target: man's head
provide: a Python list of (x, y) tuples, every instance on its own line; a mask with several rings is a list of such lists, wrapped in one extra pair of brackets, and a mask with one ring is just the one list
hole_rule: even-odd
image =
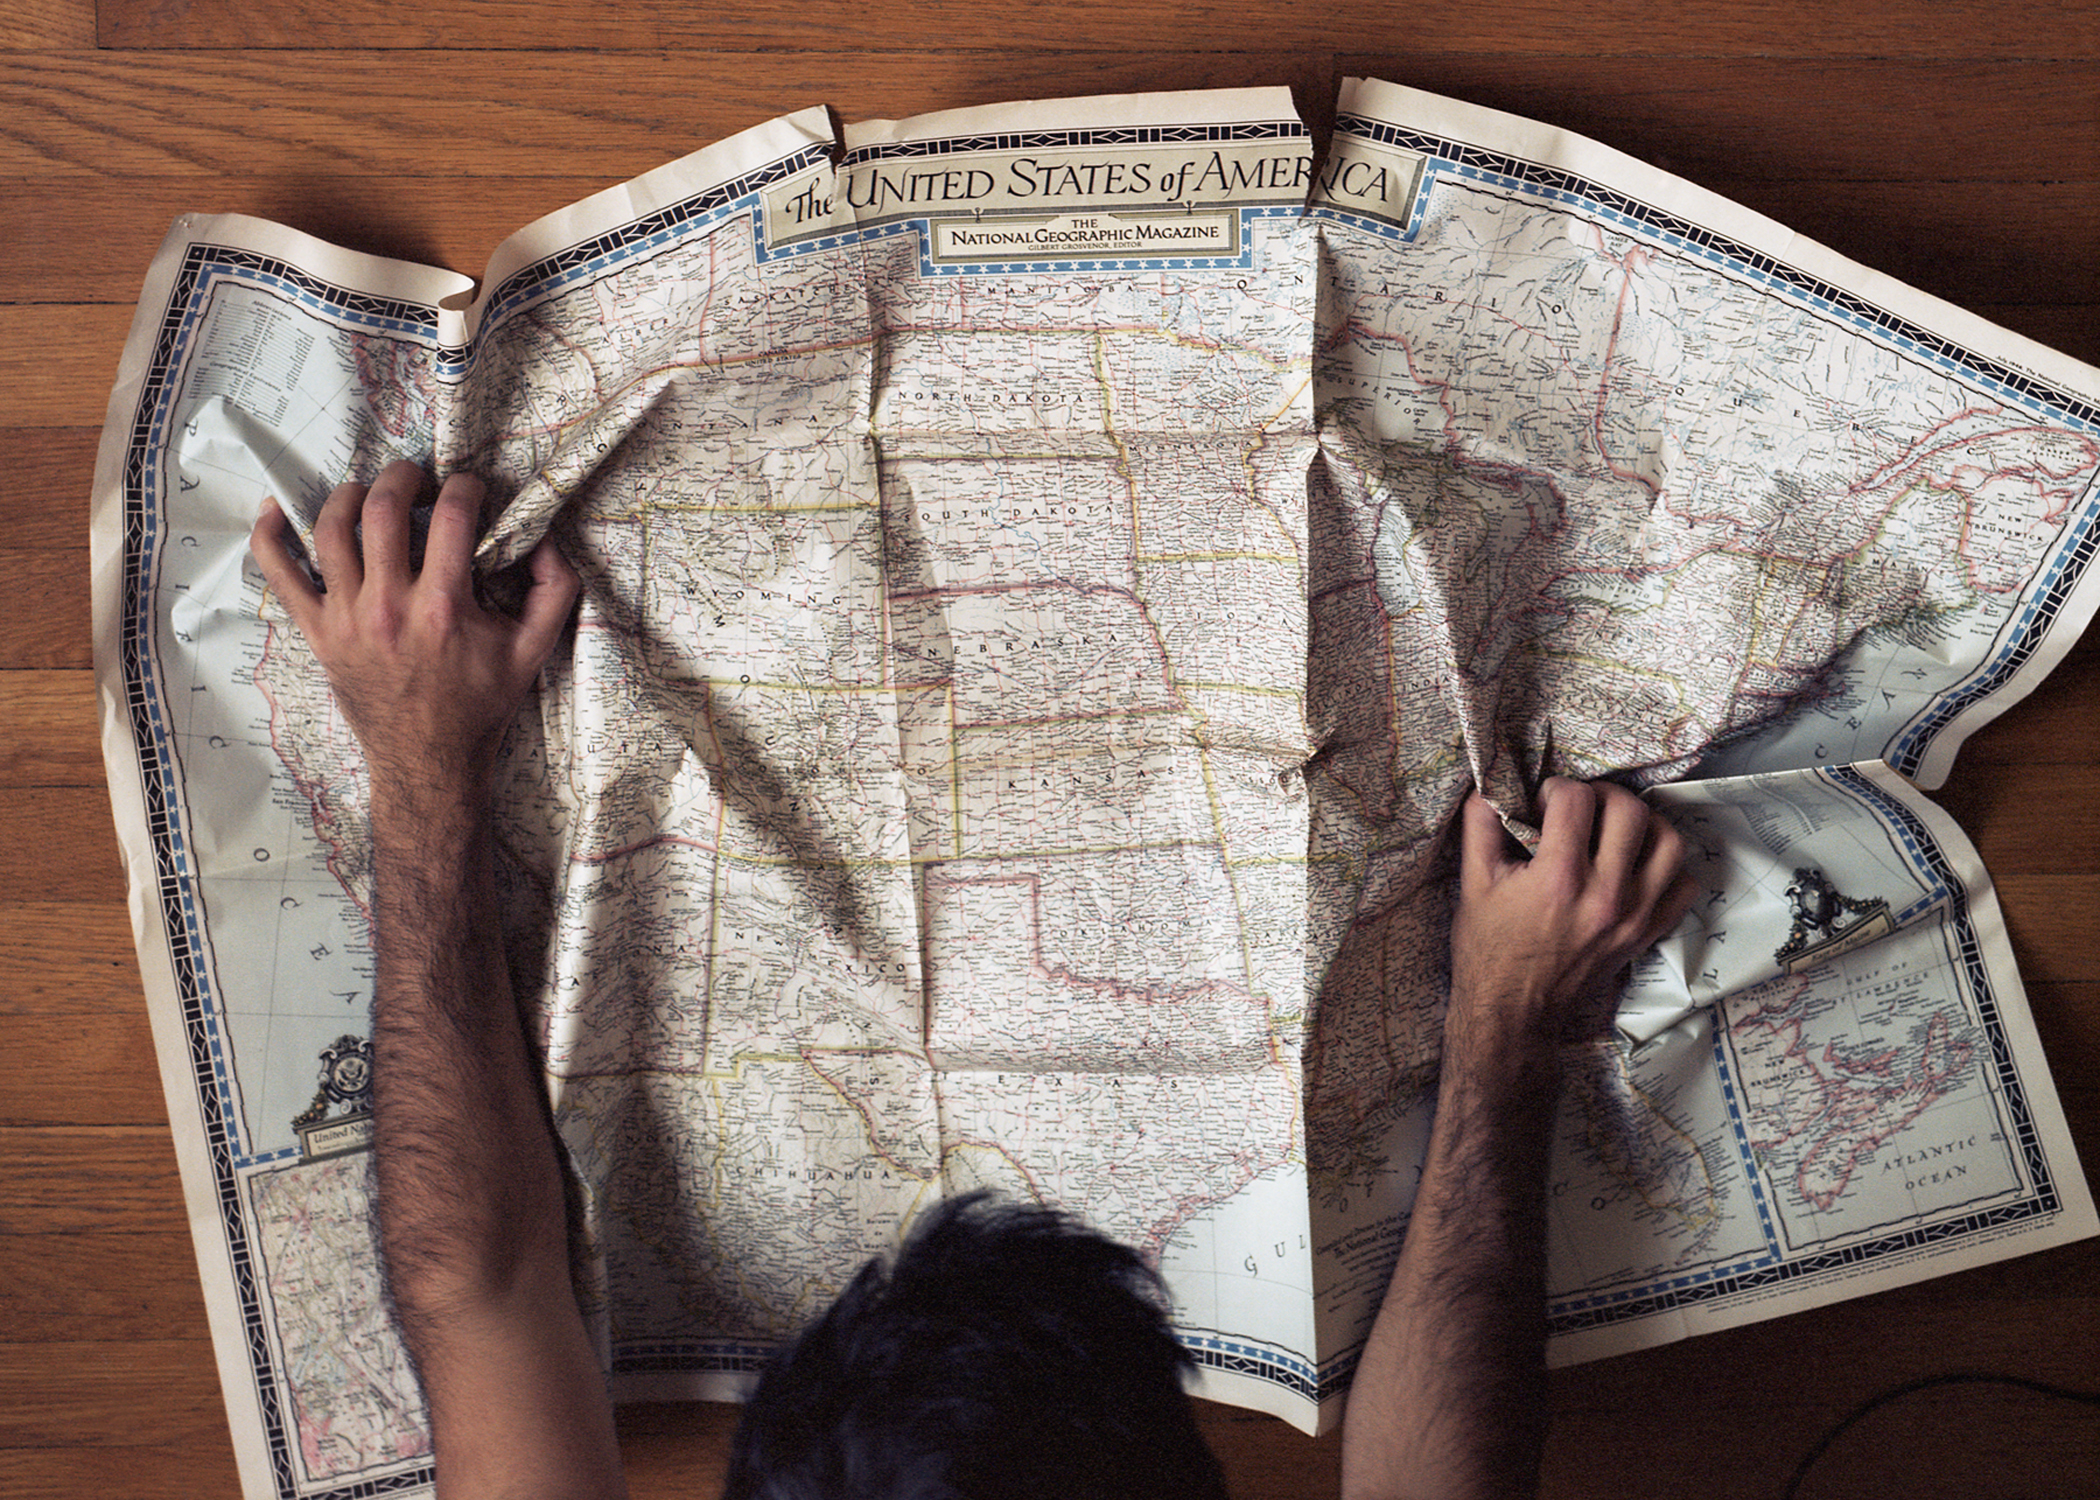
[(1189, 1358), (1169, 1332), (1159, 1280), (1135, 1253), (1052, 1211), (973, 1196), (943, 1203), (923, 1217), (892, 1262), (870, 1262), (827, 1313), (771, 1363), (745, 1412), (732, 1453), (726, 1500), (1150, 1500), (1224, 1500), (1223, 1474), (1202, 1439), (1180, 1381)]

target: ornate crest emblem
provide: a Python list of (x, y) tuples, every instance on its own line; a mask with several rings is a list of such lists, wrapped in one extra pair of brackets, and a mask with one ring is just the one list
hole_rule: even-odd
[(1894, 923), (1888, 901), (1879, 898), (1864, 900), (1844, 896), (1818, 868), (1796, 868), (1787, 893), (1793, 916), (1788, 940), (1775, 952), (1775, 959), (1789, 972), (1801, 971), (1894, 930)]
[(366, 1038), (344, 1035), (320, 1052), (319, 1086), (309, 1107), (291, 1121), (300, 1138), (303, 1160), (313, 1161), (368, 1148), (371, 1142), (371, 1091), (373, 1067), (371, 1042)]

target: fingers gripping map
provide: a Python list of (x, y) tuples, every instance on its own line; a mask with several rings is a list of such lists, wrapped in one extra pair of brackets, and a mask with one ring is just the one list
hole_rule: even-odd
[(2031, 690), (2093, 613), (2100, 375), (1867, 272), (1686, 184), (1546, 128), (1381, 84), (1351, 83), (1322, 158), (1279, 89), (1026, 105), (848, 127), (839, 161), (821, 110), (767, 124), (542, 220), (499, 247), (483, 280), (350, 254), (254, 219), (181, 219), (154, 265), (111, 406), (96, 494), (97, 631), (110, 767), (155, 1023), (246, 1482), (258, 1497), (412, 1491), (430, 1482), (419, 1396), (385, 1309), (368, 1222), (369, 857), (361, 755), (300, 636), (245, 555), (248, 525), (267, 496), (308, 526), (331, 487), (400, 455), (489, 482), (485, 585), (549, 535), (585, 578), (578, 618), (507, 744), (498, 809), (506, 933), (580, 1205), (574, 1248), (586, 1305), (621, 1393), (729, 1396), (927, 1202), (982, 1185), (1067, 1206), (1160, 1262), (1208, 1395), (1330, 1424), (1403, 1230), (1438, 1056), (1453, 813), (1477, 782), (1521, 831), (1545, 774), (1632, 779), (1689, 835), (1710, 897), (1638, 970), (1614, 1045), (1584, 1058), (1561, 1125), (1552, 1264), (1556, 1358), (1591, 1357), (2089, 1234), (2094, 1226), (1982, 868), (1929, 801), (1964, 736)]

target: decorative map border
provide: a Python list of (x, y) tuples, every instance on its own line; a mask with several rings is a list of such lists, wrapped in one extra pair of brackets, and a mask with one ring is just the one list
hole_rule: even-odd
[[(431, 1483), (430, 1467), (302, 1491), (265, 1318), (259, 1259), (241, 1208), (241, 1170), (277, 1159), (238, 1157), (234, 1082), (213, 1003), (210, 951), (185, 830), (182, 775), (151, 653), (156, 559), (164, 520), (157, 457), (166, 451), (177, 376), (215, 284), (221, 278), (269, 289), (330, 318), (432, 346), (440, 378), (464, 378), (472, 348), (437, 346), (435, 309), (332, 285), (282, 260), (232, 246), (192, 245), (175, 279), (134, 416), (125, 456), (120, 656), (155, 865), (151, 879), (167, 942), (257, 1404), (280, 1496), (343, 1500), (398, 1493)], [(1986, 360), (1859, 297), (1716, 233), (1571, 173), (1351, 115), (1336, 128), (1429, 157), (1428, 169), (1582, 206), (1615, 223), (1671, 240), (1726, 271), (1754, 278), (2019, 402), (2100, 433), (2100, 408), (2008, 366)], [(1816, 1254), (1672, 1279), (1657, 1290), (1558, 1303), (1549, 1322), (1555, 1335), (1602, 1326), (1830, 1271), (2052, 1213), (2060, 1206), (2011, 1058), (1967, 908), (1956, 892), (1959, 945), (2037, 1193), (2024, 1200)], [(746, 212), (762, 241), (758, 189), (830, 157), (821, 143), (532, 263), (505, 278), (486, 303), (489, 319), (607, 273), (624, 262)], [(1937, 698), (1933, 710), (1905, 729), (1887, 756), (1901, 770), (1916, 769), (1933, 734), (2023, 665), (2100, 549), (2100, 528), (2089, 508), (2086, 523), (2052, 558), (2043, 590), (2011, 626), (2011, 637), (1967, 686)], [(1015, 134), (902, 144), (885, 154), (924, 154), (984, 146), (1283, 138), (1248, 125)], [(1299, 1395), (1326, 1397), (1342, 1388), (1341, 1369), (1324, 1374), (1248, 1340), (1196, 1337), (1188, 1341), (1199, 1364), (1274, 1383)], [(621, 1348), (614, 1370), (750, 1370), (758, 1360), (747, 1343), (670, 1344), (660, 1341)], [(1407, 230), (1327, 206), (1310, 211), (1388, 239), (1413, 238), (1429, 195), (1418, 190)], [(922, 272), (1013, 274), (1067, 268), (1067, 261), (938, 268), (925, 263), (924, 219), (877, 232), (922, 231)], [(1235, 259), (1153, 257), (1129, 264), (1151, 267), (1251, 266), (1252, 243)], [(1944, 873), (1944, 858), (1908, 809), (1889, 805), (1890, 815), (1911, 826)], [(759, 245), (761, 260), (837, 246), (846, 236), (771, 252)], [(1239, 209), (1246, 218), (1297, 216), (1298, 209)], [(1089, 260), (1093, 269), (1124, 269), (1124, 263)]]
[[(505, 278), (488, 297), (480, 320), (483, 328), (507, 318), (520, 306), (604, 276), (628, 260), (709, 229), (725, 219), (747, 212), (758, 218), (759, 192), (765, 187), (829, 159), (829, 147), (820, 141), (796, 152), (529, 263)], [(472, 348), (445, 346), (438, 350), (439, 378), (458, 380), (465, 375)]]
[[(507, 276), (487, 299), (481, 325), (504, 319), (521, 306), (613, 272), (627, 262), (747, 212), (751, 217), (756, 256), (760, 264), (915, 233), (920, 234), (920, 272), (926, 276), (1038, 273), (1086, 268), (1106, 270), (1254, 268), (1251, 236), (1244, 231), (1257, 219), (1302, 219), (1303, 207), (1240, 207), (1243, 250), (1232, 256), (1027, 261), (968, 265), (938, 264), (930, 258), (930, 217), (916, 216), (778, 246), (767, 243), (761, 190), (830, 160), (829, 146), (819, 143), (530, 263)], [(979, 151), (1157, 144), (1229, 144), (1310, 139), (1302, 124), (1278, 121), (1049, 131), (1019, 131), (881, 144), (857, 149), (840, 166), (841, 173), (862, 162), (929, 157)], [(445, 346), (438, 350), (438, 375), (445, 380), (463, 379), (474, 352), (469, 346)]]
[[(1674, 240), (1701, 257), (1781, 289), (1815, 299), (1854, 322), (1876, 330), (1955, 371), (2001, 386), (2006, 393), (2060, 412), (2089, 430), (2100, 433), (2100, 405), (2010, 366), (1983, 357), (1868, 300), (1732, 238), (1579, 174), (1481, 148), (1452, 138), (1429, 135), (1360, 116), (1346, 115), (1337, 118), (1335, 131), (1428, 157), (1433, 170), (1591, 208), (1615, 223)], [(1310, 210), (1315, 216), (1343, 218), (1387, 239), (1412, 239), (1421, 224), (1424, 195), (1418, 194), (1413, 219), (1406, 231), (1325, 204)]]
[[(1652, 236), (1729, 274), (1756, 281), (1805, 305), (1810, 314), (1843, 322), (2010, 402), (2100, 437), (2100, 403), (1961, 346), (1879, 305), (1749, 245), (1578, 173), (1360, 115), (1342, 114), (1334, 132), (1427, 158), (1405, 227), (1325, 203), (1308, 210), (1313, 217), (1338, 221), (1383, 240), (1410, 242), (1421, 229), (1434, 179), (1446, 176), (1573, 207), (1625, 229)], [(1915, 775), (1939, 733), (1977, 703), (1999, 691), (2038, 651), (2052, 624), (2100, 553), (2100, 506), (2086, 504), (2076, 528), (2051, 556), (2001, 630), (1996, 648), (1981, 661), (1966, 683), (1948, 688), (1902, 727), (1879, 757), (1904, 775)]]
[[(863, 164), (989, 152), (1127, 147), (1146, 145), (1231, 145), (1302, 142), (1310, 154), (1310, 135), (1301, 122), (1279, 120), (1010, 132), (871, 143), (848, 152), (839, 169), (842, 175)], [(925, 278), (1065, 272), (1212, 269), (1255, 269), (1252, 228), (1259, 219), (1303, 219), (1304, 205), (1219, 206), (1239, 214), (1241, 251), (1228, 256), (1060, 257), (953, 263), (938, 262), (932, 257), (932, 220), (937, 217), (963, 218), (962, 214), (909, 216), (828, 237), (773, 254), (793, 253), (916, 232), (920, 238), (919, 274)], [(1117, 212), (1149, 213), (1161, 206), (1140, 204)]]
[(313, 1500), (356, 1500), (427, 1486), (434, 1474), (428, 1465), (392, 1476), (366, 1477), (328, 1489), (301, 1489), (283, 1377), (270, 1337), (260, 1249), (251, 1233), (242, 1192), (244, 1170), (297, 1152), (252, 1158), (239, 1151), (235, 1083), (214, 997), (217, 988), (195, 865), (189, 853), (182, 772), (151, 647), (156, 622), (154, 585), (165, 517), (161, 467), (188, 346), (221, 279), (263, 287), (336, 320), (428, 344), (434, 337), (437, 316), (431, 308), (339, 287), (275, 258), (229, 245), (191, 245), (175, 277), (134, 415), (123, 466), (123, 545), (118, 646), (155, 867), (152, 886), (168, 948), (224, 1246), (248, 1356), (248, 1373), (278, 1495)]
[(1933, 833), (1913, 809), (1851, 767), (1829, 767), (1816, 773), (1879, 812), (1932, 886), (1943, 892), (1963, 977), (1974, 998), (1979, 1026), (1988, 1039), (1995, 1078), (1990, 1095), (2011, 1118), (2007, 1146), (2019, 1159), (2032, 1186), (2015, 1202), (1967, 1211), (1947, 1210), (1930, 1222), (1821, 1251), (1782, 1248), (1744, 1135), (1738, 1090), (1727, 1058), (1723, 1029), (1717, 1023), (1713, 1041), (1714, 1059), (1741, 1161), (1769, 1248), (1761, 1256), (1668, 1279), (1659, 1288), (1559, 1299), (1549, 1309), (1550, 1334), (1574, 1333), (1672, 1309), (1696, 1306), (2054, 1214), (2062, 1209), (2062, 1198), (2041, 1145), (2022, 1079), (2015, 1063), (1964, 886)]

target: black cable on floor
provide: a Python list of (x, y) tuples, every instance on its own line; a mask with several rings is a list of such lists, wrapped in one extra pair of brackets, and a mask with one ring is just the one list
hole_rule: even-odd
[(2081, 1390), (2017, 1376), (1976, 1372), (1958, 1372), (1916, 1379), (1891, 1388), (1864, 1401), (1838, 1421), (1813, 1446), (1798, 1465), (1784, 1490), (1782, 1500), (1795, 1500), (1811, 1469), (1848, 1429), (1875, 1412), (1901, 1398), (1927, 1389), (1966, 1384), (2009, 1386), (2054, 1398), (2100, 1407), (2100, 1391)]

